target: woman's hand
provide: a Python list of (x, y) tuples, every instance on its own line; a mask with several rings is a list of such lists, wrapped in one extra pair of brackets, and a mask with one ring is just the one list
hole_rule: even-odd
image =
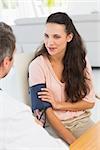
[(40, 121), (35, 117), (35, 122), (43, 127), (43, 123)]
[(57, 109), (58, 102), (56, 101), (53, 93), (50, 89), (46, 88), (42, 88), (40, 93), (39, 91), (38, 93), (38, 97), (41, 98), (42, 101), (46, 101), (51, 103), (54, 109)]

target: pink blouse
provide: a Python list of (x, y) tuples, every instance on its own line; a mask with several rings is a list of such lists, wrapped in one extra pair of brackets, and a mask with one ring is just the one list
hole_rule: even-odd
[[(64, 92), (65, 84), (59, 81), (54, 71), (53, 70), (53, 69), (50, 62), (47, 57), (45, 57), (41, 55), (42, 56), (39, 56), (31, 62), (30, 66), (29, 67), (29, 85), (30, 87), (37, 84), (42, 83), (46, 83), (46, 87), (52, 90), (54, 94), (55, 98), (56, 99), (61, 102), (61, 101), (65, 101), (66, 100), (64, 94)], [(91, 67), (87, 59), (87, 63), (88, 73), (89, 71), (88, 77), (90, 80), (91, 81), (90, 86), (90, 92), (83, 100), (91, 103), (95, 102), (95, 98), (94, 98), (95, 93), (94, 92), (93, 85), (92, 72)], [(65, 120), (71, 118), (76, 117), (84, 113), (84, 111), (79, 111), (75, 112), (69, 111), (60, 111), (56, 110), (56, 112), (54, 109), (54, 112), (58, 117), (60, 120)]]

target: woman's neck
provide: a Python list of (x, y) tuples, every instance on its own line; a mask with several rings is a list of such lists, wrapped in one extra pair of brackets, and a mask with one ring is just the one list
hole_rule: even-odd
[(49, 60), (52, 62), (61, 63), (62, 64), (65, 53), (64, 51), (59, 53), (55, 55), (52, 55), (54, 56), (49, 55)]
[(62, 63), (63, 58), (60, 56), (49, 56), (50, 63), (51, 62), (58, 63)]

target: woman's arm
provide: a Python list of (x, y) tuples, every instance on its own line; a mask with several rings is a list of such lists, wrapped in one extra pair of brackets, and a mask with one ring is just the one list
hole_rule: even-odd
[(93, 108), (94, 104), (92, 101), (92, 103), (90, 102), (84, 101), (86, 100), (81, 100), (75, 103), (67, 102), (60, 102), (56, 100), (55, 99), (53, 92), (49, 89), (47, 88), (43, 88), (41, 92), (38, 93), (39, 97), (40, 99), (41, 97), (41, 100), (50, 102), (52, 104), (53, 108), (53, 109), (57, 110), (68, 111), (79, 111)]
[(63, 110), (68, 111), (79, 111), (93, 108), (94, 104), (94, 103), (87, 102), (87, 101), (82, 100), (75, 103), (67, 102), (56, 102), (56, 104), (54, 104), (52, 103), (54, 109), (61, 110), (65, 111)]
[(69, 144), (72, 144), (76, 139), (70, 130), (66, 129), (59, 119), (57, 118), (52, 109), (53, 108), (48, 108), (46, 111), (47, 118), (49, 122), (53, 128), (57, 133), (59, 136), (60, 137), (66, 142)]

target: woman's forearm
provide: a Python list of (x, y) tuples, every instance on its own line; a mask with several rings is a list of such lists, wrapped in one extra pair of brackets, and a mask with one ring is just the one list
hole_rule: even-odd
[(75, 140), (76, 139), (72, 133), (72, 132), (65, 128), (63, 124), (61, 122), (56, 116), (53, 111), (52, 108), (48, 108), (46, 111), (47, 118), (49, 122), (53, 128), (59, 136), (60, 137), (66, 142), (69, 144), (72, 144)]
[(90, 103), (83, 100), (75, 103), (65, 102), (59, 102), (56, 104), (54, 109), (62, 110), (65, 111), (63, 110), (68, 111), (79, 111), (93, 108), (94, 104), (95, 103)]
[(62, 102), (60, 101), (59, 103), (59, 101), (55, 99), (54, 95), (53, 95), (51, 90), (46, 88), (41, 89), (44, 90), (42, 92), (38, 92), (38, 97), (41, 98), (42, 101), (47, 101), (51, 103), (53, 107), (53, 109), (65, 111), (79, 111), (93, 108), (94, 104), (95, 103), (88, 102), (84, 100), (80, 100), (80, 101), (74, 103), (70, 102), (65, 101), (67, 102)]

